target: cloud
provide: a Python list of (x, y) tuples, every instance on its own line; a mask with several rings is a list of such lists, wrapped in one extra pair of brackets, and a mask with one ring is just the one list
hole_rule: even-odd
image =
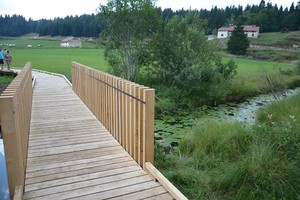
[[(14, 14), (18, 14), (23, 16), (28, 19), (31, 18), (35, 20), (42, 19), (52, 19), (56, 17), (60, 17), (63, 18), (69, 15), (75, 16), (76, 15), (89, 14), (96, 13), (96, 9), (98, 8), (100, 3), (105, 4), (107, 3), (107, 0), (87, 0), (79, 2), (72, 0), (54, 0), (50, 1), (34, 0), (0, 0), (0, 10), (2, 15), (8, 14), (10, 15)], [(230, 3), (226, 0), (209, 1), (199, 0), (158, 0), (156, 5), (163, 8), (172, 8), (173, 10), (186, 9), (201, 9), (201, 8), (210, 10), (213, 6), (217, 6), (219, 8), (224, 8), (227, 6), (235, 5), (236, 6), (241, 5), (244, 7), (248, 4), (252, 5), (253, 4), (258, 5), (262, 0), (253, 0), (250, 4), (249, 0), (238, 0)], [(284, 8), (290, 6), (292, 2), (297, 3), (295, 1), (289, 0), (272, 0), (273, 6), (276, 2), (278, 6), (283, 5)]]

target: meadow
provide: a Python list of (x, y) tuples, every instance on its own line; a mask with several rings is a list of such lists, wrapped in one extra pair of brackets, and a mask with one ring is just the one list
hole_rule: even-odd
[(95, 49), (75, 48), (44, 48), (40, 49), (36, 48), (24, 48), (20, 49), (12, 49), (13, 59), (13, 67), (23, 67), (26, 62), (31, 62), (34, 69), (42, 70), (52, 72), (59, 73), (65, 75), (69, 79), (71, 79), (71, 62), (73, 61), (78, 62), (90, 67), (103, 71), (107, 71), (108, 67), (107, 63), (104, 61), (103, 54), (103, 49), (99, 49), (93, 48)]
[(300, 31), (292, 31), (287, 33), (277, 32), (266, 33), (260, 34), (260, 36), (256, 39), (251, 39), (251, 44), (257, 45), (268, 46), (272, 46), (284, 48), (291, 48), (293, 44), (300, 45)]
[[(103, 52), (104, 52), (103, 48), (97, 48), (96, 43), (86, 42), (82, 42), (83, 48), (61, 48), (58, 38), (57, 37), (51, 40), (49, 39), (31, 39), (27, 38), (5, 39), (0, 39), (0, 44), (15, 44), (15, 47), (3, 46), (1, 47), (4, 49), (10, 48), (13, 56), (13, 67), (23, 67), (27, 62), (31, 62), (34, 69), (42, 70), (52, 72), (59, 73), (65, 75), (69, 79), (71, 79), (71, 62), (73, 61), (78, 62), (93, 68), (107, 72), (108, 66), (104, 59)], [(27, 47), (27, 45), (31, 45), (31, 47)]]

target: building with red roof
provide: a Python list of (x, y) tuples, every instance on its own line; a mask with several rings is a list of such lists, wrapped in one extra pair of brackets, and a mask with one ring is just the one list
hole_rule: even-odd
[[(246, 35), (250, 38), (257, 38), (259, 34), (259, 27), (258, 27), (254, 25), (244, 25), (242, 26), (244, 29)], [(218, 29), (218, 34), (217, 38), (225, 38), (230, 37), (232, 32), (235, 28), (236, 26), (234, 25), (230, 25), (232, 26), (222, 27)]]

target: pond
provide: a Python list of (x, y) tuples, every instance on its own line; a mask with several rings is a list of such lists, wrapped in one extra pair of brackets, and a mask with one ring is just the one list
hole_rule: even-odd
[(201, 120), (208, 119), (211, 117), (216, 118), (222, 120), (237, 121), (250, 125), (255, 123), (256, 112), (258, 109), (278, 100), (279, 99), (283, 99), (291, 96), (300, 93), (300, 88), (292, 90), (286, 90), (285, 93), (278, 95), (268, 94), (264, 94), (253, 97), (248, 98), (243, 101), (239, 103), (231, 102), (219, 105), (215, 107), (207, 107), (195, 109), (193, 113), (183, 117), (167, 116), (160, 120), (155, 120), (155, 141), (165, 147), (170, 146), (174, 147), (178, 145), (178, 142), (186, 133), (191, 131), (191, 128)]

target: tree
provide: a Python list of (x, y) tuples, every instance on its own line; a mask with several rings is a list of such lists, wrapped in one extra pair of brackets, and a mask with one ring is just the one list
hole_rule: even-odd
[(106, 20), (107, 24), (106, 39), (105, 43), (106, 47), (105, 52), (106, 59), (113, 68), (113, 72), (117, 75), (121, 76), (129, 80), (134, 81), (138, 78), (139, 69), (143, 62), (143, 52), (145, 52), (147, 42), (155, 30), (155, 27), (159, 18), (158, 13), (155, 8), (153, 0), (109, 0), (107, 5), (100, 5), (98, 15)]
[(236, 65), (232, 62), (223, 65), (220, 55), (216, 51), (215, 45), (211, 42), (207, 40), (207, 38), (204, 34), (204, 30), (206, 25), (204, 21), (200, 19), (200, 15), (195, 13), (190, 13), (183, 17), (175, 16), (170, 19), (170, 21), (164, 23), (151, 42), (151, 52), (148, 53), (152, 56), (151, 61), (152, 70), (150, 74), (155, 77), (156, 83), (162, 83), (170, 88), (181, 92), (172, 93), (176, 95), (180, 94), (181, 98), (177, 96), (173, 98), (179, 101), (183, 101), (183, 98), (188, 98), (194, 105), (198, 105), (206, 101), (210, 101), (224, 96), (228, 90), (227, 84), (235, 73)]
[(240, 24), (236, 26), (231, 35), (227, 44), (228, 51), (233, 54), (238, 55), (245, 55), (246, 53), (246, 51), (250, 44), (249, 40), (247, 36), (244, 31), (243, 27)]

